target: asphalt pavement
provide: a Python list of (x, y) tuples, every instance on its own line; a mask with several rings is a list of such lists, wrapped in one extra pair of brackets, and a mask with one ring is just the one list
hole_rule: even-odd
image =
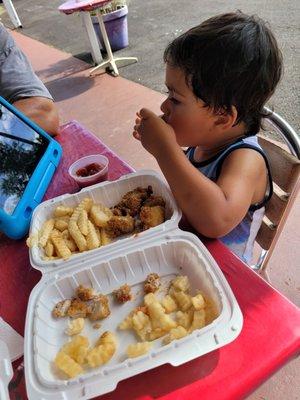
[[(300, 58), (299, 46), (300, 40), (299, 32), (300, 4), (299, 0), (241, 0), (237, 1), (219, 0), (153, 0), (149, 2), (142, 0), (130, 0), (128, 7), (129, 11), (128, 15), (129, 47), (116, 53), (120, 56), (135, 56), (139, 59), (138, 63), (130, 65), (120, 69), (121, 76), (160, 92), (164, 91), (164, 66), (162, 58), (163, 52), (167, 44), (177, 36), (211, 16), (221, 13), (233, 11), (238, 9), (249, 14), (256, 14), (268, 21), (278, 41), (284, 57), (284, 75), (275, 94), (267, 104), (279, 113), (299, 132), (300, 124), (299, 74)], [(42, 0), (12, 0), (24, 27), (17, 29), (23, 34), (71, 54), (88, 62), (93, 62), (90, 55), (89, 44), (79, 14), (66, 15), (59, 13), (58, 8), (64, 1), (54, 0), (50, 1)], [(13, 27), (6, 13), (1, 5), (1, 20), (8, 27)]]

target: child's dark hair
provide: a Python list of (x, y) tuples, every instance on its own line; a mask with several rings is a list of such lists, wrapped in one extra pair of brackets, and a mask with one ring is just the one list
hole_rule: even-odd
[(183, 70), (188, 84), (191, 84), (194, 95), (204, 101), (207, 106), (212, 108), (216, 112), (230, 113), (233, 105), (237, 108), (238, 115), (236, 124), (242, 121), (246, 124), (246, 135), (256, 134), (260, 130), (261, 119), (264, 115), (263, 106), (273, 93), (280, 79), (282, 70), (282, 57), (275, 38), (263, 20), (255, 16), (249, 16), (239, 12), (216, 16), (205, 21), (198, 26), (191, 29), (177, 38), (168, 45), (164, 53), (164, 61)]

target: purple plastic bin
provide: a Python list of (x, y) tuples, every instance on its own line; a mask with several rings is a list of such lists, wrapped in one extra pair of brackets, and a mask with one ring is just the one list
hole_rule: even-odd
[[(108, 14), (104, 14), (103, 18), (106, 30), (108, 36), (112, 51), (119, 50), (128, 46), (128, 29), (127, 20), (128, 8), (129, 7), (125, 6), (120, 9), (112, 12)], [(104, 43), (100, 29), (97, 17), (93, 15), (92, 19), (95, 31), (99, 41), (101, 48), (105, 51)]]

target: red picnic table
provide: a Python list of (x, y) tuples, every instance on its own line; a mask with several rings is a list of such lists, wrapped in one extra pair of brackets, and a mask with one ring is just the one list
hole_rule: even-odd
[[(219, 349), (177, 367), (167, 364), (135, 376), (120, 382), (114, 391), (98, 398), (104, 400), (148, 400), (152, 399), (169, 400), (195, 399), (210, 400), (232, 400), (244, 398), (290, 359), (299, 353), (300, 345), (300, 310), (273, 288), (235, 256), (219, 240), (204, 240), (204, 243), (221, 268), (232, 289), (242, 311), (244, 319), (242, 332), (235, 341)], [(23, 336), (27, 304), (30, 293), (41, 277), (41, 273), (31, 267), (27, 249), (24, 240), (14, 241), (2, 236), (0, 243), (0, 315), (17, 331)], [(63, 125), (57, 139), (63, 147), (63, 157), (45, 196), (45, 200), (66, 193), (78, 192), (77, 184), (68, 176), (68, 167), (75, 160), (84, 155), (99, 153), (106, 155), (110, 160), (109, 180), (114, 180), (134, 170), (109, 149), (96, 137), (75, 121)], [(9, 386), (11, 400), (27, 400), (25, 385), (23, 363), (20, 359), (13, 363), (14, 375)]]

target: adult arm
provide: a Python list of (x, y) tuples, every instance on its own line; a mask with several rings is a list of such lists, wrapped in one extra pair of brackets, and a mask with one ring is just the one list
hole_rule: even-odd
[(14, 40), (1, 23), (0, 26), (0, 95), (15, 106), (50, 134), (55, 135), (58, 130), (59, 122), (58, 111), (48, 90), (34, 72), (27, 58), (17, 46)]
[(20, 99), (14, 102), (13, 105), (31, 119), (38, 125), (48, 133), (54, 137), (58, 132), (59, 126), (59, 119), (57, 109), (54, 104), (52, 100), (42, 97), (31, 97), (27, 98)]

